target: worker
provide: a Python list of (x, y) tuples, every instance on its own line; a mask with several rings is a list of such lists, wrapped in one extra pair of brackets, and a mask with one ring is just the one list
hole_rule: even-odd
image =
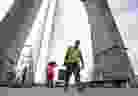
[[(79, 48), (80, 42), (80, 40), (76, 40), (75, 42), (75, 46), (72, 46), (67, 49), (67, 51), (66, 55), (64, 59), (64, 64), (66, 68), (65, 75), (65, 86), (64, 90), (66, 91), (68, 89), (68, 85), (69, 79), (73, 71), (75, 78), (75, 83), (79, 84), (80, 82), (80, 76), (79, 71), (80, 73), (80, 68), (83, 69), (84, 67), (84, 63), (81, 52)], [(81, 68), (80, 66), (80, 60), (82, 64)]]

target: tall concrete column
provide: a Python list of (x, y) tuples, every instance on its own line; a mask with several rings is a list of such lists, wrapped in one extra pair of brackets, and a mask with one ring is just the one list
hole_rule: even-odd
[(41, 2), (41, 0), (15, 0), (14, 4), (10, 11), (7, 14), (3, 20), (0, 25), (0, 30), (2, 30), (0, 37), (0, 47), (5, 50), (5, 55), (8, 55), (12, 57), (15, 56), (16, 47), (17, 48), (22, 48), (24, 43), (24, 39), (25, 40), (28, 33), (28, 29), (31, 28), (32, 24), (38, 9)]
[[(3, 55), (8, 56), (12, 58), (14, 58), (16, 54), (16, 48), (22, 48), (24, 44), (24, 42), (28, 33), (28, 29), (31, 28), (33, 21), (41, 2), (41, 0), (15, 0), (14, 3), (14, 4), (11, 9), (7, 14), (0, 24), (0, 55), (3, 58)], [(0, 68), (1, 68), (6, 71), (8, 71), (7, 70), (4, 64), (2, 63), (1, 62)]]
[[(98, 69), (95, 69), (104, 72), (108, 71), (111, 72), (117, 73), (117, 72), (124, 73), (128, 74), (129, 64), (131, 62), (129, 62), (127, 54), (126, 54), (122, 60), (118, 58), (121, 58), (121, 55), (114, 56), (116, 52), (115, 53), (112, 49), (109, 53), (107, 52), (107, 54), (103, 54), (104, 52), (102, 53), (103, 50), (108, 50), (108, 48), (110, 48), (116, 43), (114, 42), (115, 40), (119, 41), (118, 44), (120, 47), (124, 48), (123, 40), (122, 40), (119, 32), (113, 17), (111, 13), (110, 9), (108, 5), (108, 1), (106, 0), (88, 0), (87, 10), (88, 10), (89, 19), (89, 23), (91, 26), (91, 30), (93, 42), (94, 49), (93, 47), (94, 53), (95, 61), (97, 60), (99, 62), (96, 62), (95, 67), (102, 67)], [(98, 54), (100, 54), (100, 56), (95, 56)], [(118, 51), (116, 50), (118, 53), (119, 51), (118, 49)], [(110, 56), (106, 56), (109, 55), (110, 54)], [(101, 64), (96, 64), (99, 63)], [(112, 61), (111, 59), (112, 57)], [(116, 74), (118, 75), (120, 74)], [(111, 55), (110, 53), (111, 52)]]
[(121, 39), (120, 34), (118, 30), (113, 17), (110, 11), (110, 8), (109, 8), (107, 0), (88, 0), (88, 4), (87, 8), (89, 17), (89, 24), (91, 24), (92, 38), (94, 41), (94, 46), (95, 54), (99, 52), (100, 50), (104, 50), (104, 49), (112, 47), (113, 43), (114, 44), (113, 40), (120, 40), (121, 45), (123, 46), (123, 41)]

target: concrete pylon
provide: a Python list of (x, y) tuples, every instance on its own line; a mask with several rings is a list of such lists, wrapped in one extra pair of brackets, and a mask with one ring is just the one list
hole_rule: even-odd
[[(115, 22), (109, 7), (108, 5), (108, 1), (106, 0), (88, 0), (88, 4), (87, 9), (89, 17), (89, 24), (91, 24), (91, 32), (95, 34), (92, 35), (94, 51), (95, 63), (95, 67), (97, 71), (107, 72), (112, 73), (109, 75), (113, 75), (111, 76), (119, 78), (122, 76), (123, 76), (122, 78), (126, 77), (127, 79), (129, 71), (128, 72), (130, 63), (126, 52), (121, 54), (126, 54), (123, 56), (115, 54), (121, 50), (122, 49), (116, 50), (116, 47), (114, 51), (112, 50), (110, 50), (110, 48), (112, 48), (115, 43), (114, 41), (118, 41), (118, 44), (116, 44), (122, 48), (125, 48), (125, 46), (119, 31), (118, 30), (117, 26)], [(108, 47), (109, 48), (109, 52), (108, 49)], [(100, 56), (98, 55), (99, 53), (100, 55)], [(121, 59), (122, 57), (122, 61)], [(108, 51), (105, 51), (106, 50)]]
[[(10, 9), (6, 14), (4, 18), (1, 20), (0, 25), (0, 30), (2, 30), (2, 32), (0, 32), (0, 49), (1, 53), (0, 54), (3, 59), (1, 60), (5, 60), (4, 59), (3, 55), (8, 56), (11, 58), (15, 58), (16, 54), (16, 48), (23, 48), (25, 39), (28, 34), (28, 30), (31, 26), (36, 14), (41, 2), (41, 0), (14, 0), (14, 2)], [(3, 62), (0, 66), (0, 68), (1, 68), (7, 72), (7, 68)]]
[[(1, 50), (5, 50), (5, 55), (9, 55), (10, 57), (14, 57), (16, 53), (16, 48), (23, 48), (25, 39), (28, 34), (28, 29), (31, 28), (32, 24), (34, 21), (35, 16), (39, 8), (41, 1), (42, 0), (29, 0), (31, 1), (23, 0), (14, 0), (14, 3), (10, 10), (7, 13), (3, 19), (0, 24), (0, 30), (4, 30), (0, 33), (1, 34), (3, 35), (0, 35), (1, 37), (0, 41), (0, 46)], [(8, 37), (8, 38), (5, 37), (9, 36)], [(2, 42), (4, 41), (5, 43)]]
[[(47, 78), (46, 74), (46, 70), (48, 62), (49, 45), (51, 39), (51, 37), (50, 39), (51, 35), (53, 22), (53, 18), (55, 14), (57, 0), (43, 0), (40, 11), (40, 13), (44, 15), (45, 18), (44, 21), (42, 28), (43, 26), (43, 30), (41, 30), (41, 31), (43, 35), (42, 39), (41, 37), (41, 41), (40, 54), (38, 60), (36, 63), (36, 71), (34, 75), (36, 75), (33, 77), (35, 77), (34, 79), (35, 83), (39, 84), (43, 84), (42, 85), (46, 83)], [(40, 18), (42, 17), (37, 17)], [(39, 13), (38, 14), (39, 16)]]
[(93, 33), (92, 37), (94, 41), (94, 46), (95, 50), (95, 54), (99, 52), (100, 50), (104, 50), (104, 49), (112, 47), (113, 43), (114, 45), (114, 40), (119, 40), (121, 45), (123, 45), (123, 41), (120, 40), (122, 40), (120, 34), (118, 30), (115, 22), (109, 7), (108, 5), (108, 1), (106, 0), (88, 0), (87, 11), (88, 11), (89, 19), (89, 24), (91, 24), (91, 30), (94, 34)]

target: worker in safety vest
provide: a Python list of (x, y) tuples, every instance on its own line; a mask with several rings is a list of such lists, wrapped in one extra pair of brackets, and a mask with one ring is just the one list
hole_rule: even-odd
[(65, 89), (67, 89), (68, 85), (69, 79), (72, 73), (73, 72), (75, 76), (75, 80), (77, 84), (78, 83), (80, 82), (80, 73), (79, 75), (80, 69), (80, 60), (82, 64), (81, 69), (85, 68), (84, 67), (84, 63), (81, 52), (79, 48), (80, 42), (80, 40), (76, 40), (75, 42), (75, 46), (72, 46), (67, 49), (67, 51), (66, 55), (64, 59), (64, 65), (66, 66), (65, 79)]

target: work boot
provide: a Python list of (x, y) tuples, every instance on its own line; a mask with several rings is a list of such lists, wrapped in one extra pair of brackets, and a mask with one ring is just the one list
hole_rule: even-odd
[(68, 91), (68, 83), (65, 82), (64, 89), (65, 92)]
[(64, 87), (64, 92), (67, 92), (68, 91), (68, 87)]

